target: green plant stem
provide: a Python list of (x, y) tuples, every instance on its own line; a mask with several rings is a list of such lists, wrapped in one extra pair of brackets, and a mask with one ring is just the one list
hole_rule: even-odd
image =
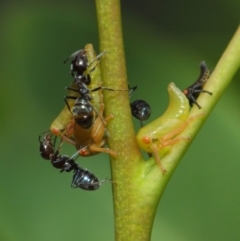
[[(220, 59), (206, 84), (204, 88), (214, 94), (212, 96), (204, 94), (200, 95), (198, 99), (198, 103), (203, 106), (202, 110), (205, 114), (204, 117), (197, 120), (191, 124), (188, 129), (181, 134), (186, 134), (195, 137), (197, 133), (205, 121), (208, 116), (216, 105), (218, 101), (236, 73), (240, 67), (240, 28), (239, 26), (234, 35)], [(191, 111), (190, 116), (198, 115), (199, 111), (195, 106)]]
[[(114, 113), (114, 119), (108, 125), (108, 130), (110, 134), (108, 142), (110, 148), (117, 152), (117, 157), (111, 157), (112, 177), (114, 182), (113, 191), (115, 222), (115, 235), (117, 241), (145, 241), (150, 240), (152, 226), (158, 203), (172, 174), (183, 155), (192, 141), (182, 141), (172, 147), (170, 153), (162, 158), (163, 165), (167, 169), (168, 173), (164, 175), (151, 157), (148, 161), (144, 161), (136, 142), (135, 136), (129, 104), (128, 91), (104, 91), (104, 97), (106, 115)], [(108, 52), (101, 60), (101, 64), (104, 86), (116, 89), (128, 89), (126, 73), (125, 60), (122, 36), (120, 8), (120, 4), (119, 0), (96, 0), (96, 4), (98, 19), (100, 42), (100, 50)], [(208, 115), (235, 73), (240, 65), (240, 28), (238, 30), (218, 64), (211, 77), (206, 85), (206, 89), (213, 92), (213, 96), (201, 95), (198, 100), (199, 104), (205, 107), (199, 110), (195, 107), (192, 108), (190, 116), (196, 116), (204, 112), (204, 116), (195, 119), (180, 136), (188, 136), (193, 139)]]
[(169, 171), (173, 172), (195, 137), (209, 115), (232, 79), (240, 67), (240, 26), (238, 28), (219, 61), (207, 82), (203, 88), (213, 93), (213, 95), (211, 96), (207, 94), (201, 94), (197, 101), (203, 107), (199, 110), (195, 104), (191, 111), (189, 117), (198, 116), (201, 112), (204, 115), (199, 118), (197, 118), (179, 135), (184, 136), (191, 137), (191, 142), (181, 142), (171, 148), (171, 153), (163, 158), (164, 160), (164, 165)]
[[(129, 102), (128, 91), (117, 91), (113, 92), (105, 91), (104, 94), (106, 111), (106, 115), (113, 113), (115, 119), (108, 124), (108, 130), (110, 134), (108, 142), (110, 148), (117, 152), (117, 158), (111, 158), (112, 178), (116, 183), (113, 187), (114, 208), (115, 220), (115, 230), (116, 240), (149, 240), (151, 232), (151, 228), (155, 212), (152, 208), (152, 205), (145, 205), (144, 197), (148, 194), (143, 192), (139, 196), (137, 191), (141, 190), (142, 180), (144, 173), (142, 167), (144, 162), (136, 142)], [(100, 41), (100, 50), (108, 52), (101, 61), (102, 73), (104, 85), (116, 89), (128, 89), (126, 73), (124, 50), (122, 39), (121, 19), (120, 10), (120, 4), (118, 0), (96, 0), (98, 18)], [(139, 204), (139, 197), (141, 201)]]

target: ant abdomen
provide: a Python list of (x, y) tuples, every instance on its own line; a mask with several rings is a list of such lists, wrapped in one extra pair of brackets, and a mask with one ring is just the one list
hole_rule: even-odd
[(98, 181), (100, 180), (92, 173), (85, 169), (79, 167), (75, 172), (73, 176), (72, 185), (70, 185), (74, 188), (78, 188), (76, 187), (86, 190), (95, 190), (99, 188), (101, 184), (102, 183)]
[(137, 100), (130, 104), (131, 106), (131, 111), (133, 116), (141, 121), (145, 121), (146, 120), (150, 117), (151, 113), (151, 108), (147, 102), (143, 100)]

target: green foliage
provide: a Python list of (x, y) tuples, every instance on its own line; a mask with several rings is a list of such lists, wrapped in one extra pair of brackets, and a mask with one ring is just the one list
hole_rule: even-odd
[[(44, 3), (40, 1), (20, 3), (14, 2), (1, 2), (1, 81), (1, 122), (0, 203), (0, 240), (6, 241), (51, 240), (112, 240), (114, 234), (111, 189), (110, 184), (105, 183), (99, 191), (90, 193), (70, 188), (71, 174), (60, 174), (47, 162), (41, 159), (38, 152), (39, 144), (37, 140), (38, 135), (47, 129), (64, 105), (62, 98), (65, 94), (64, 86), (68, 86), (72, 80), (69, 72), (69, 66), (61, 64), (69, 54), (78, 49), (84, 47), (86, 43), (92, 43), (97, 50), (98, 44), (97, 26), (94, 5), (89, 1)], [(137, 9), (129, 3), (123, 6), (123, 25), (128, 75), (128, 79), (131, 85), (138, 85), (138, 90), (131, 99), (145, 98), (152, 106), (152, 120), (163, 113), (168, 103), (167, 90), (168, 83), (173, 81), (182, 89), (194, 81), (198, 75), (198, 66), (201, 60), (205, 60), (211, 70), (213, 69), (237, 27), (239, 19), (239, 1), (227, 1), (220, 1), (217, 6), (207, 1), (201, 1), (200, 7), (187, 0), (183, 5), (176, 2), (161, 3), (155, 2), (143, 6), (144, 0)], [(238, 74), (215, 109), (173, 176), (164, 194), (155, 221), (152, 240), (221, 240), (236, 240), (240, 239), (239, 228), (239, 191), (236, 185), (240, 182), (239, 173), (240, 166), (238, 149), (240, 141), (239, 118), (239, 74)], [(101, 154), (93, 158), (79, 159), (80, 165), (88, 168), (102, 178), (110, 175), (107, 155)], [(75, 150), (71, 146), (63, 151), (67, 154), (72, 154)], [(136, 131), (140, 123), (136, 122)]]

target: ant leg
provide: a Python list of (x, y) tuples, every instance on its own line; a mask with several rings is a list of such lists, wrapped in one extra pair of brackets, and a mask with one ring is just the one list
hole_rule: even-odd
[[(198, 90), (192, 90), (191, 93), (188, 94), (189, 99), (195, 104), (196, 104), (199, 109), (201, 109), (201, 107), (197, 102), (196, 98), (195, 98), (194, 94), (199, 93), (209, 93), (207, 94), (212, 95), (212, 92), (205, 90), (200, 90), (202, 89)], [(192, 104), (191, 105), (192, 107)]]
[(102, 82), (99, 82), (98, 85), (100, 86), (95, 89), (100, 88), (98, 89), (99, 101), (99, 109), (98, 116), (102, 119), (104, 111), (104, 104), (102, 90)]
[[(77, 151), (77, 152), (73, 154), (70, 158), (71, 159), (76, 160), (79, 156), (79, 151)], [(83, 147), (86, 148), (88, 146)]]
[(106, 178), (106, 179), (101, 180), (97, 183), (93, 183), (96, 184), (100, 184), (106, 182), (110, 182), (116, 184), (118, 184), (110, 179)]
[[(93, 89), (88, 89), (87, 87), (83, 86), (85, 88), (89, 91), (87, 92), (93, 92), (101, 90), (117, 91), (129, 91), (130, 94), (137, 89), (137, 86), (132, 87), (128, 89), (114, 89), (102, 86), (97, 87)], [(75, 92), (79, 92), (79, 89), (77, 89), (69, 87), (64, 87), (68, 90), (75, 91)], [(103, 83), (101, 82), (100, 82), (101, 84)]]
[[(104, 118), (103, 114), (104, 112), (104, 103), (103, 98), (102, 89), (101, 89), (99, 89), (99, 111), (98, 115), (101, 120), (102, 124), (99, 123), (98, 125), (96, 124), (93, 126), (95, 127), (93, 131), (92, 130), (93, 135), (93, 139), (97, 138), (95, 137), (99, 131), (99, 129), (104, 127), (104, 130), (102, 131), (106, 132), (107, 137), (108, 136), (110, 136), (107, 129), (106, 128), (107, 122), (108, 122), (114, 118), (114, 115), (112, 114)], [(99, 86), (101, 88), (102, 82), (101, 83), (100, 81)], [(98, 132), (97, 130), (95, 128), (99, 128), (98, 129)], [(96, 122), (99, 120), (97, 118)], [(94, 141), (97, 142), (98, 142), (98, 140)], [(99, 133), (98, 136), (100, 136)], [(103, 137), (103, 134), (102, 135)]]
[(212, 95), (212, 92), (205, 90), (194, 90), (194, 93), (209, 93), (207, 94)]
[(195, 103), (200, 110), (201, 108), (201, 107), (197, 102), (195, 98), (192, 93), (190, 95), (190, 92), (188, 98), (189, 96), (189, 98), (193, 103), (191, 103), (190, 102), (191, 107), (193, 104), (194, 103), (194, 105)]
[[(103, 115), (104, 109), (103, 99), (102, 92), (102, 87), (100, 86), (93, 90), (96, 91), (99, 90), (99, 94), (100, 102), (99, 100), (100, 105), (99, 110), (98, 112), (89, 100), (88, 99), (89, 104), (93, 109), (96, 114), (102, 121), (104, 123)], [(86, 96), (90, 98), (91, 100), (91, 96), (89, 95), (87, 96), (88, 93), (92, 91), (92, 90), (88, 89), (84, 84), (82, 84), (84, 89), (86, 90)], [(77, 92), (79, 92), (79, 89), (72, 88), (70, 87), (66, 87), (66, 89)], [(74, 96), (66, 96), (64, 99), (71, 99), (75, 100), (78, 98)], [(98, 84), (100, 85), (103, 83), (101, 82)], [(69, 108), (69, 106), (66, 101), (66, 100), (65, 101), (68, 106)], [(82, 95), (84, 96), (83, 93)]]
[(79, 89), (74, 88), (70, 87), (65, 87), (65, 89), (77, 92), (79, 92)]
[(98, 60), (97, 64), (88, 72), (89, 74), (94, 71), (97, 66), (100, 62), (101, 61), (99, 61), (101, 57), (107, 53), (105, 50), (104, 52), (103, 52), (96, 56), (90, 64), (88, 64), (88, 68), (89, 67), (97, 60)]
[(129, 93), (129, 98), (130, 98), (132, 94), (137, 88), (137, 86), (131, 87), (128, 85)]
[(72, 114), (72, 112), (69, 104), (67, 100), (72, 99), (72, 100), (76, 100), (78, 98), (74, 96), (65, 96), (64, 99), (65, 102), (71, 114)]
[(76, 56), (76, 54), (77, 56), (79, 52), (84, 50), (79, 50), (77, 51), (72, 54), (63, 62), (64, 64), (71, 58)]
[[(111, 91), (129, 91), (129, 89), (113, 89), (108, 87), (100, 86), (102, 87), (97, 87), (91, 90), (91, 92), (97, 91), (101, 89)], [(138, 87), (136, 86), (133, 87), (133, 88), (130, 89), (135, 89)]]

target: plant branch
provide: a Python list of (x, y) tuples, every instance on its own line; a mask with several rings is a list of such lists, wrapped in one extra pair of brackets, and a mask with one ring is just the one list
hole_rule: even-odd
[[(153, 210), (151, 205), (143, 205), (143, 209), (139, 208), (139, 198), (143, 201), (146, 194), (143, 191), (139, 197), (138, 192), (143, 184), (141, 179), (144, 173), (142, 168), (144, 163), (139, 149), (136, 142), (131, 113), (129, 100), (128, 91), (115, 91), (113, 92), (105, 91), (104, 96), (105, 99), (106, 115), (113, 113), (115, 119), (108, 124), (108, 130), (110, 134), (108, 142), (110, 148), (117, 152), (117, 158), (111, 158), (112, 178), (116, 183), (113, 187), (114, 208), (115, 218), (115, 228), (116, 240), (149, 240), (153, 220), (156, 208)], [(120, 5), (119, 0), (96, 0), (100, 40), (100, 50), (108, 52), (101, 61), (102, 73), (104, 85), (115, 89), (128, 89), (126, 73), (124, 50), (122, 39), (122, 35), (120, 9)]]
[(190, 113), (189, 117), (197, 116), (201, 113), (205, 114), (201, 117), (196, 119), (179, 135), (186, 137), (191, 137), (191, 141), (187, 142), (183, 141), (176, 145), (171, 147), (171, 151), (168, 155), (164, 156), (162, 160), (163, 164), (169, 173), (173, 173), (178, 164), (185, 153), (189, 147), (193, 140), (218, 101), (232, 79), (240, 67), (240, 26), (237, 30), (218, 63), (212, 74), (203, 88), (213, 93), (212, 96), (202, 93), (199, 97), (197, 101), (202, 108), (200, 111), (195, 104)]
[[(177, 144), (171, 147), (171, 151), (162, 158), (162, 162), (168, 173), (163, 175), (158, 165), (156, 165), (154, 158), (144, 161), (137, 145), (132, 120), (129, 103), (128, 91), (104, 91), (104, 98), (106, 115), (114, 113), (114, 119), (108, 125), (108, 130), (110, 134), (108, 142), (110, 148), (117, 152), (116, 158), (111, 157), (111, 161), (112, 177), (114, 182), (113, 189), (116, 240), (130, 241), (145, 241), (150, 240), (152, 226), (158, 203), (171, 176), (177, 165), (189, 146), (191, 142), (181, 141)], [(101, 60), (101, 64), (103, 81), (105, 86), (119, 90), (128, 89), (122, 35), (120, 9), (120, 0), (96, 0), (96, 4), (98, 19), (100, 42), (100, 50), (108, 52)], [(198, 103), (204, 107), (200, 110), (194, 106), (190, 112), (190, 116), (196, 116), (200, 113), (204, 112), (204, 116), (195, 119), (180, 135), (194, 138), (197, 133), (230, 81), (240, 65), (240, 28), (236, 33), (219, 62), (212, 75), (205, 86), (207, 90), (213, 92), (212, 96), (202, 94), (198, 99)]]

